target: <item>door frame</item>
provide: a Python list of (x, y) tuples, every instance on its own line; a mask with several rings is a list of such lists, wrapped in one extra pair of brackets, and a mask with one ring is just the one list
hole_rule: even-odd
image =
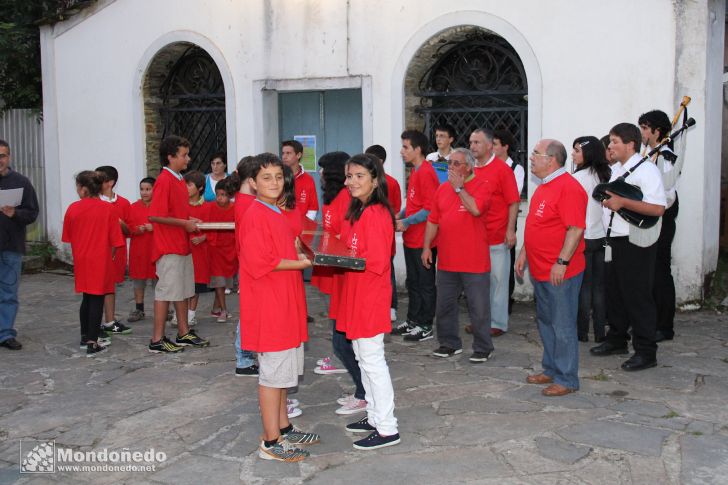
[(268, 151), (272, 153), (279, 153), (279, 141), (278, 94), (285, 92), (322, 91), (345, 89), (360, 89), (362, 102), (362, 150), (373, 143), (373, 109), (372, 80), (370, 76), (351, 76), (347, 77), (335, 77), (300, 79), (269, 79), (253, 81), (253, 90), (255, 94), (253, 102), (254, 118), (262, 122), (254, 124), (253, 151), (257, 153)]

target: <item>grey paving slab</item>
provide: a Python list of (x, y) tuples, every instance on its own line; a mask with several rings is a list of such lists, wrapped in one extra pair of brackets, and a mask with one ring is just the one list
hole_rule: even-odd
[[(325, 315), (325, 298), (307, 285), (308, 312), (317, 319), (309, 326), (310, 340), (306, 346), (306, 370), (295, 397), (300, 400), (303, 415), (292, 420), (296, 426), (322, 434), (322, 443), (310, 448), (312, 456), (300, 464), (271, 463), (256, 457), (261, 430), (256, 379), (235, 377), (232, 346), (235, 324), (217, 324), (209, 314), (212, 294), (201, 295), (197, 331), (212, 341), (210, 348), (189, 350), (174, 356), (148, 354), (147, 349), (152, 317), (134, 324), (131, 336), (115, 336), (109, 352), (90, 360), (78, 348), (78, 296), (73, 294), (72, 278), (49, 274), (23, 276), (17, 329), (24, 349), (18, 353), (0, 349), (0, 483), (77, 483), (82, 484), (199, 483), (202, 476), (209, 483), (368, 483), (374, 468), (390, 482), (402, 481), (494, 484), (719, 483), (715, 478), (725, 476), (728, 424), (728, 327), (723, 316), (707, 312), (677, 314), (677, 339), (660, 345), (657, 369), (625, 374), (619, 367), (624, 357), (596, 358), (588, 354), (589, 344), (580, 344), (580, 391), (562, 398), (547, 398), (539, 394), (543, 386), (526, 385), (525, 376), (540, 369), (542, 347), (534, 323), (533, 304), (516, 304), (507, 335), (495, 340), (495, 358), (480, 366), (467, 361), (473, 337), (462, 333), (464, 354), (448, 360), (430, 356), (436, 342), (404, 343), (401, 337), (388, 338), (386, 350), (395, 389), (396, 411), (403, 443), (367, 454), (351, 448), (357, 437), (345, 431), (344, 426), (362, 415), (337, 416), (335, 399), (354, 388), (347, 374), (321, 376), (313, 373), (316, 359), (331, 355), (331, 326)], [(58, 445), (82, 450), (131, 448), (163, 450), (170, 458), (153, 473), (62, 473), (44, 477), (18, 475), (19, 439), (54, 439)], [(117, 315), (124, 316), (133, 305), (130, 283), (118, 289)], [(237, 301), (232, 294), (227, 303), (237, 317)], [(406, 298), (401, 294), (401, 315), (406, 311)]]

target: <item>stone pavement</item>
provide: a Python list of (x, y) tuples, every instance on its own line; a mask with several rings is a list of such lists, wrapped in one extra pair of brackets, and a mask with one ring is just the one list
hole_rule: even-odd
[[(167, 484), (290, 483), (506, 483), (542, 484), (557, 483), (728, 483), (728, 325), (725, 316), (705, 311), (677, 315), (677, 340), (660, 345), (658, 368), (630, 374), (620, 370), (621, 357), (591, 358), (587, 344), (581, 344), (581, 391), (562, 398), (542, 398), (540, 386), (525, 385), (525, 376), (539, 368), (541, 350), (531, 303), (516, 304), (509, 334), (496, 340), (494, 360), (476, 366), (467, 362), (469, 337), (465, 337), (465, 353), (449, 360), (429, 356), (437, 343), (405, 344), (396, 336), (387, 346), (387, 355), (393, 377), (402, 444), (370, 453), (355, 451), (343, 425), (358, 418), (336, 416), (334, 399), (352, 387), (347, 374), (320, 376), (312, 372), (316, 359), (331, 354), (330, 329), (321, 295), (309, 288), (309, 312), (316, 317), (306, 355), (307, 371), (295, 397), (302, 402), (303, 415), (293, 420), (298, 427), (322, 434), (322, 443), (310, 448), (313, 456), (298, 465), (261, 461), (256, 452), (261, 427), (257, 409), (256, 379), (234, 376), (233, 341), (234, 323), (218, 324), (210, 317), (200, 318), (199, 333), (211, 339), (212, 347), (171, 356), (147, 353), (152, 318), (136, 323), (133, 335), (114, 337), (110, 351), (90, 360), (79, 350), (78, 297), (73, 294), (73, 280), (67, 275), (49, 273), (24, 276), (21, 286), (22, 305), (17, 326), (24, 349), (16, 353), (0, 348), (0, 483), (142, 483)], [(167, 456), (150, 472), (58, 472), (50, 474), (19, 474), (20, 439), (55, 440), (56, 446), (81, 451), (145, 451), (151, 448)], [(131, 306), (131, 285), (127, 282), (119, 291), (117, 314), (125, 316)], [(201, 298), (200, 315), (211, 308), (211, 293)], [(237, 309), (236, 297), (229, 296), (230, 307)]]

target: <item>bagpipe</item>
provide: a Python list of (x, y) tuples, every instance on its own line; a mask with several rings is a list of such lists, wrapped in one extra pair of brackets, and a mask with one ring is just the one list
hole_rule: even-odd
[[(598, 184), (593, 190), (592, 197), (601, 203), (611, 197), (606, 191), (610, 192), (618, 196), (637, 201), (642, 201), (643, 197), (643, 193), (639, 187), (626, 181), (626, 178), (638, 168), (643, 163), (648, 160), (665, 146), (673, 141), (689, 128), (695, 125), (696, 121), (692, 118), (688, 118), (686, 108), (690, 101), (690, 97), (685, 96), (682, 101), (680, 107), (673, 120), (673, 128), (684, 109), (683, 125), (666, 137), (656, 146), (651, 150), (631, 169), (621, 176), (611, 182)], [(621, 208), (616, 212), (628, 223), (640, 228), (649, 228), (654, 226), (659, 220), (659, 216), (650, 216), (638, 213), (625, 208)]]

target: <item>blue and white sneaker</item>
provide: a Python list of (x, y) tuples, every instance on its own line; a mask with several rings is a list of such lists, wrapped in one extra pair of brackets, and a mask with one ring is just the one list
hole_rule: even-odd
[(399, 433), (388, 436), (382, 436), (376, 430), (367, 437), (361, 440), (354, 442), (353, 447), (360, 450), (373, 450), (385, 447), (396, 445), (401, 442)]
[(347, 425), (345, 429), (350, 432), (355, 433), (369, 433), (376, 430), (376, 428), (372, 426), (368, 423), (368, 417), (365, 417), (356, 422)]

